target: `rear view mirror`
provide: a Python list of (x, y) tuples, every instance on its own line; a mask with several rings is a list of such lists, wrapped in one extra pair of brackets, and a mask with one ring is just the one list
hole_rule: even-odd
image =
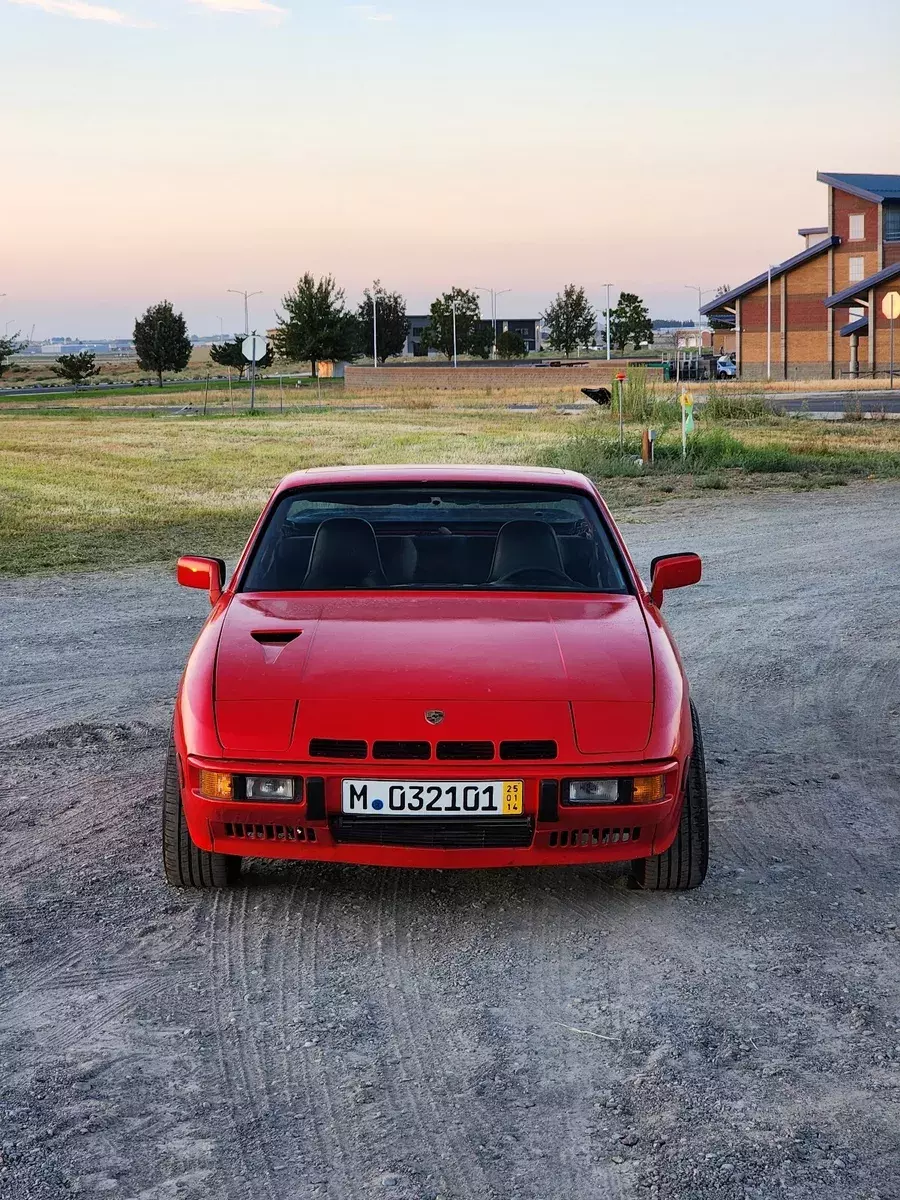
[(185, 587), (208, 590), (211, 605), (215, 604), (221, 595), (225, 583), (226, 565), (222, 559), (195, 556), (182, 556), (177, 563), (177, 580), (180, 585)]
[(650, 598), (657, 607), (661, 606), (664, 592), (668, 590), (693, 585), (701, 580), (702, 566), (700, 556), (692, 552), (655, 557), (651, 564), (651, 581)]

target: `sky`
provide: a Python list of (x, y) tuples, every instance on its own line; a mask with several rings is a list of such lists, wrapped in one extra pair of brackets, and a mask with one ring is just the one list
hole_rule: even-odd
[(386, 0), (356, 6), (326, 0), (0, 0), (0, 109), (6, 118), (0, 184), (0, 324), (40, 337), (130, 336), (135, 315), (162, 298), (170, 298), (200, 336), (243, 328), (242, 302), (229, 288), (263, 292), (252, 300), (251, 327), (271, 327), (282, 297), (304, 271), (334, 274), (352, 305), (373, 278), (406, 295), (409, 312), (426, 311), (434, 296), (452, 286), (511, 289), (498, 300), (499, 316), (535, 316), (567, 282), (582, 284), (598, 308), (605, 304), (605, 283), (642, 295), (655, 317), (690, 317), (696, 310), (696, 286), (734, 285), (803, 248), (797, 227), (825, 222), (826, 191), (815, 171), (900, 172), (900, 5), (890, 0), (745, 0), (720, 6), (660, 0), (613, 4), (610, 0)]

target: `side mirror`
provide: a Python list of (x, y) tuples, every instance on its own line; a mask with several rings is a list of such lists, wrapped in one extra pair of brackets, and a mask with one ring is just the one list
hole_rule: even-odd
[(194, 556), (182, 556), (177, 563), (177, 581), (181, 586), (209, 591), (210, 604), (215, 604), (221, 595), (225, 583), (226, 567), (224, 560), (213, 558)]
[(651, 581), (650, 598), (657, 607), (661, 606), (664, 591), (692, 585), (700, 581), (702, 573), (702, 563), (699, 555), (692, 553), (682, 553), (655, 557), (651, 564)]

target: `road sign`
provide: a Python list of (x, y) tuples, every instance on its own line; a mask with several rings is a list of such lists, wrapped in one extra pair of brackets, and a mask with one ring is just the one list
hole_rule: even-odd
[(882, 310), (885, 317), (891, 320), (900, 318), (900, 293), (894, 291), (885, 295), (882, 302)]
[(258, 362), (265, 356), (266, 350), (266, 339), (262, 336), (253, 334), (245, 338), (242, 343), (242, 352), (245, 359), (249, 362)]

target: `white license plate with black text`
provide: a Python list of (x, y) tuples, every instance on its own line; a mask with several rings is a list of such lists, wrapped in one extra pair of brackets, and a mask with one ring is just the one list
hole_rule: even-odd
[(523, 814), (523, 781), (396, 781), (343, 779), (342, 784), (342, 810), (343, 814), (382, 816), (503, 816)]

